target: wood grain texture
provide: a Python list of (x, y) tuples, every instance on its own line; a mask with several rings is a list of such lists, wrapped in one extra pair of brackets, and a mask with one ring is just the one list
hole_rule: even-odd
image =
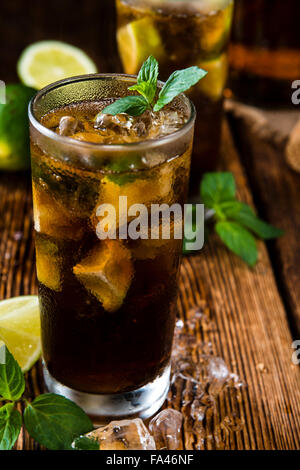
[[(300, 335), (300, 198), (300, 175), (291, 169), (285, 161), (285, 147), (286, 141), (280, 133), (268, 130), (274, 128), (274, 123), (270, 124), (266, 118), (261, 130), (257, 133), (257, 120), (253, 120), (253, 108), (242, 106), (236, 104), (231, 107), (231, 123), (233, 127), (242, 160), (248, 174), (256, 204), (259, 209), (260, 215), (285, 231), (285, 236), (269, 244), (277, 278), (295, 334)], [(277, 128), (286, 121), (285, 114), (278, 112), (271, 117), (277, 124)], [(280, 137), (276, 142), (276, 135)]]
[[(212, 238), (201, 253), (184, 259), (182, 263), (178, 307), (183, 326), (178, 332), (183, 357), (187, 352), (195, 370), (200, 366), (202, 356), (209, 354), (223, 358), (230, 369), (238, 375), (245, 384), (241, 387), (227, 385), (212, 403), (205, 394), (201, 395), (191, 380), (179, 376), (171, 387), (166, 404), (182, 411), (185, 416), (183, 438), (185, 449), (300, 449), (300, 370), (291, 363), (292, 339), (283, 302), (278, 289), (266, 246), (260, 242), (260, 258), (256, 268), (252, 271), (224, 248), (217, 238)], [(0, 63), (0, 78), (6, 80), (16, 79), (15, 66), (18, 55), (26, 44), (36, 40), (51, 38), (65, 40), (84, 48), (96, 61), (101, 71), (119, 71), (120, 67), (115, 48), (114, 33), (113, 0), (107, 0), (82, 2), (74, 7), (74, 3), (53, 1), (46, 7), (36, 0), (29, 0), (25, 8), (20, 0), (10, 0), (1, 5), (2, 10), (0, 31), (2, 44), (6, 44)], [(30, 181), (29, 175), (2, 174), (0, 180), (0, 299), (19, 295), (36, 293)], [(277, 187), (268, 188), (274, 182), (269, 178), (273, 171), (272, 154), (266, 156), (268, 164), (255, 173), (260, 189), (265, 187), (278, 200), (282, 197), (284, 209), (280, 226), (292, 231), (291, 213), (295, 217), (294, 208), (286, 202), (294, 195), (288, 187), (290, 180), (283, 180), (288, 193), (283, 192), (282, 182), (276, 177)], [(252, 204), (252, 198), (246, 178), (227, 126), (224, 130), (222, 168), (233, 171), (236, 177), (241, 198)], [(27, 397), (31, 398), (44, 391), (40, 363), (27, 374)], [(16, 449), (40, 449), (23, 429), (16, 445)], [(282, 251), (271, 252), (272, 261), (283, 258), (286, 245), (282, 243)], [(285, 283), (285, 297), (294, 295), (295, 285)], [(300, 307), (294, 301), (289, 303), (289, 314)], [(203, 409), (203, 420), (198, 422), (192, 417)], [(293, 247), (297, 237), (293, 231), (288, 241)], [(273, 212), (267, 211), (271, 221), (276, 222)], [(258, 212), (262, 215), (266, 206), (261, 205)]]
[(1, 54), (0, 59), (0, 80), (17, 82), (16, 64), (24, 48), (35, 41), (48, 40), (57, 40), (67, 42), (84, 50), (96, 63), (100, 72), (120, 72), (120, 64), (117, 58), (117, 48), (115, 38), (115, 19), (114, 0), (88, 0), (77, 2), (70, 0), (53, 0), (47, 3), (36, 0), (29, 0), (25, 2), (21, 0), (1, 0), (0, 33)]
[[(240, 377), (245, 384), (241, 387), (227, 386), (217, 397), (214, 406), (206, 403), (204, 420), (197, 427), (192, 414), (204, 406), (191, 381), (179, 377), (171, 387), (167, 405), (183, 411), (184, 417), (184, 445), (186, 449), (300, 449), (300, 407), (299, 403), (300, 375), (299, 370), (291, 361), (291, 337), (285, 311), (277, 287), (265, 244), (260, 243), (260, 256), (258, 266), (253, 270), (249, 269), (236, 257), (228, 252), (215, 237), (205, 247), (201, 253), (184, 259), (181, 270), (180, 292), (178, 301), (179, 313), (184, 325), (181, 331), (183, 351), (190, 351), (195, 368), (199, 367), (201, 356), (208, 353), (223, 358), (230, 369)], [(36, 287), (32, 233), (32, 213), (29, 175), (2, 175), (0, 179), (1, 243), (0, 248), (1, 274), (0, 299), (17, 295), (36, 293)], [(246, 179), (226, 127), (223, 142), (223, 167), (235, 173), (241, 199), (252, 202)], [(44, 391), (40, 363), (27, 374), (27, 394), (30, 399)], [(23, 429), (16, 445), (16, 449), (38, 449), (38, 447)]]

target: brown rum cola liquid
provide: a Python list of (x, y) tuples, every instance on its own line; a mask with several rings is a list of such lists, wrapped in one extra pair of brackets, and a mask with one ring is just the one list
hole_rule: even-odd
[[(170, 360), (175, 318), (175, 303), (182, 240), (110, 240), (100, 241), (96, 234), (97, 219), (94, 211), (101, 202), (115, 205), (119, 194), (128, 196), (128, 206), (133, 203), (179, 203), (183, 205), (187, 191), (191, 145), (185, 153), (169, 161), (132, 173), (128, 172), (108, 174), (104, 172), (76, 168), (43, 153), (36, 143), (32, 143), (32, 165), (37, 267), (41, 311), (43, 356), (49, 372), (56, 380), (73, 389), (96, 394), (108, 394), (134, 390), (150, 382), (161, 373)], [(59, 119), (64, 115), (79, 118), (81, 124), (72, 137), (82, 140), (100, 142), (105, 140), (105, 132), (94, 130), (92, 120), (99, 103), (83, 103), (66, 108), (61, 108), (43, 117), (42, 124), (58, 133)]]

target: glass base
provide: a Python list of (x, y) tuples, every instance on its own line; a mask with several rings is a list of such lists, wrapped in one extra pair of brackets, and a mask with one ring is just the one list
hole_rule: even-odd
[(54, 379), (43, 362), (43, 371), (46, 388), (51, 393), (62, 395), (73, 401), (83, 409), (91, 418), (95, 423), (100, 424), (115, 419), (120, 419), (138, 417), (145, 419), (151, 417), (161, 407), (164, 402), (168, 392), (170, 383), (170, 365), (167, 366), (162, 373), (152, 382), (136, 390), (117, 394), (104, 394), (100, 395), (81, 392), (70, 388), (62, 384)]

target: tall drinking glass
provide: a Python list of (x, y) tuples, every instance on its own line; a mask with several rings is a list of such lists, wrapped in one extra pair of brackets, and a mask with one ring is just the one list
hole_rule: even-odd
[[(175, 305), (182, 246), (182, 240), (174, 237), (137, 238), (126, 236), (133, 218), (129, 211), (125, 219), (118, 202), (126, 200), (128, 209), (139, 203), (148, 210), (155, 204), (184, 204), (187, 191), (195, 116), (194, 106), (183, 94), (177, 97), (165, 113), (164, 122), (165, 135), (150, 139), (141, 137), (145, 129), (139, 124), (136, 131), (139, 138), (135, 139), (127, 132), (133, 121), (128, 117), (109, 118), (96, 129), (92, 118), (108, 101), (128, 94), (128, 87), (136, 83), (136, 77), (121, 75), (87, 75), (61, 81), (50, 85), (39, 92), (31, 102), (29, 111), (31, 132), (32, 174), (37, 273), (40, 299), (44, 376), (48, 390), (69, 397), (98, 419), (111, 417), (134, 416), (149, 417), (163, 404), (169, 387), (170, 361), (175, 319)], [(116, 217), (111, 222), (112, 236), (106, 239), (99, 237), (99, 223), (114, 213)], [(177, 221), (170, 217), (171, 233)], [(161, 218), (153, 229), (160, 229)], [(117, 143), (106, 144), (113, 137)], [(99, 207), (105, 208), (105, 214), (99, 212)], [(180, 125), (175, 125), (180, 116)]]
[(144, 60), (151, 54), (158, 59), (160, 66), (160, 75), (165, 81), (173, 71), (196, 65), (206, 70), (209, 74), (195, 86), (188, 94), (196, 106), (197, 116), (192, 162), (191, 181), (192, 189), (198, 190), (198, 184), (203, 172), (214, 169), (217, 163), (220, 148), (221, 126), (223, 111), (223, 93), (227, 78), (228, 64), (228, 46), (233, 10), (233, 0), (116, 0), (118, 18), (117, 35), (118, 46), (125, 73), (137, 73)]

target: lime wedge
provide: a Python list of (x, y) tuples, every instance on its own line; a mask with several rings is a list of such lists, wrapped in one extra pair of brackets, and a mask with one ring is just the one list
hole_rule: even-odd
[(0, 301), (0, 345), (4, 342), (7, 347), (19, 364), (23, 372), (28, 371), (33, 365), (39, 357), (41, 353), (40, 334), (40, 320), (38, 298), (37, 296), (22, 296)]
[(119, 29), (117, 35), (117, 39), (119, 51), (125, 72), (128, 74), (137, 74), (143, 63), (152, 54), (159, 62), (164, 57), (165, 53), (162, 40), (160, 34), (155, 25), (153, 19), (146, 17), (142, 19), (134, 21)]
[(200, 91), (213, 100), (217, 100), (221, 98), (223, 94), (224, 89), (227, 80), (228, 62), (227, 54), (225, 53), (212, 60), (206, 61), (202, 61), (198, 66), (202, 68), (208, 72), (206, 77), (197, 84), (197, 87)]
[(42, 88), (50, 83), (72, 76), (97, 72), (96, 64), (80, 49), (66, 43), (58, 41), (40, 41), (29, 46), (24, 50), (19, 59), (17, 66), (19, 76), (22, 82), (28, 86), (38, 89)]

